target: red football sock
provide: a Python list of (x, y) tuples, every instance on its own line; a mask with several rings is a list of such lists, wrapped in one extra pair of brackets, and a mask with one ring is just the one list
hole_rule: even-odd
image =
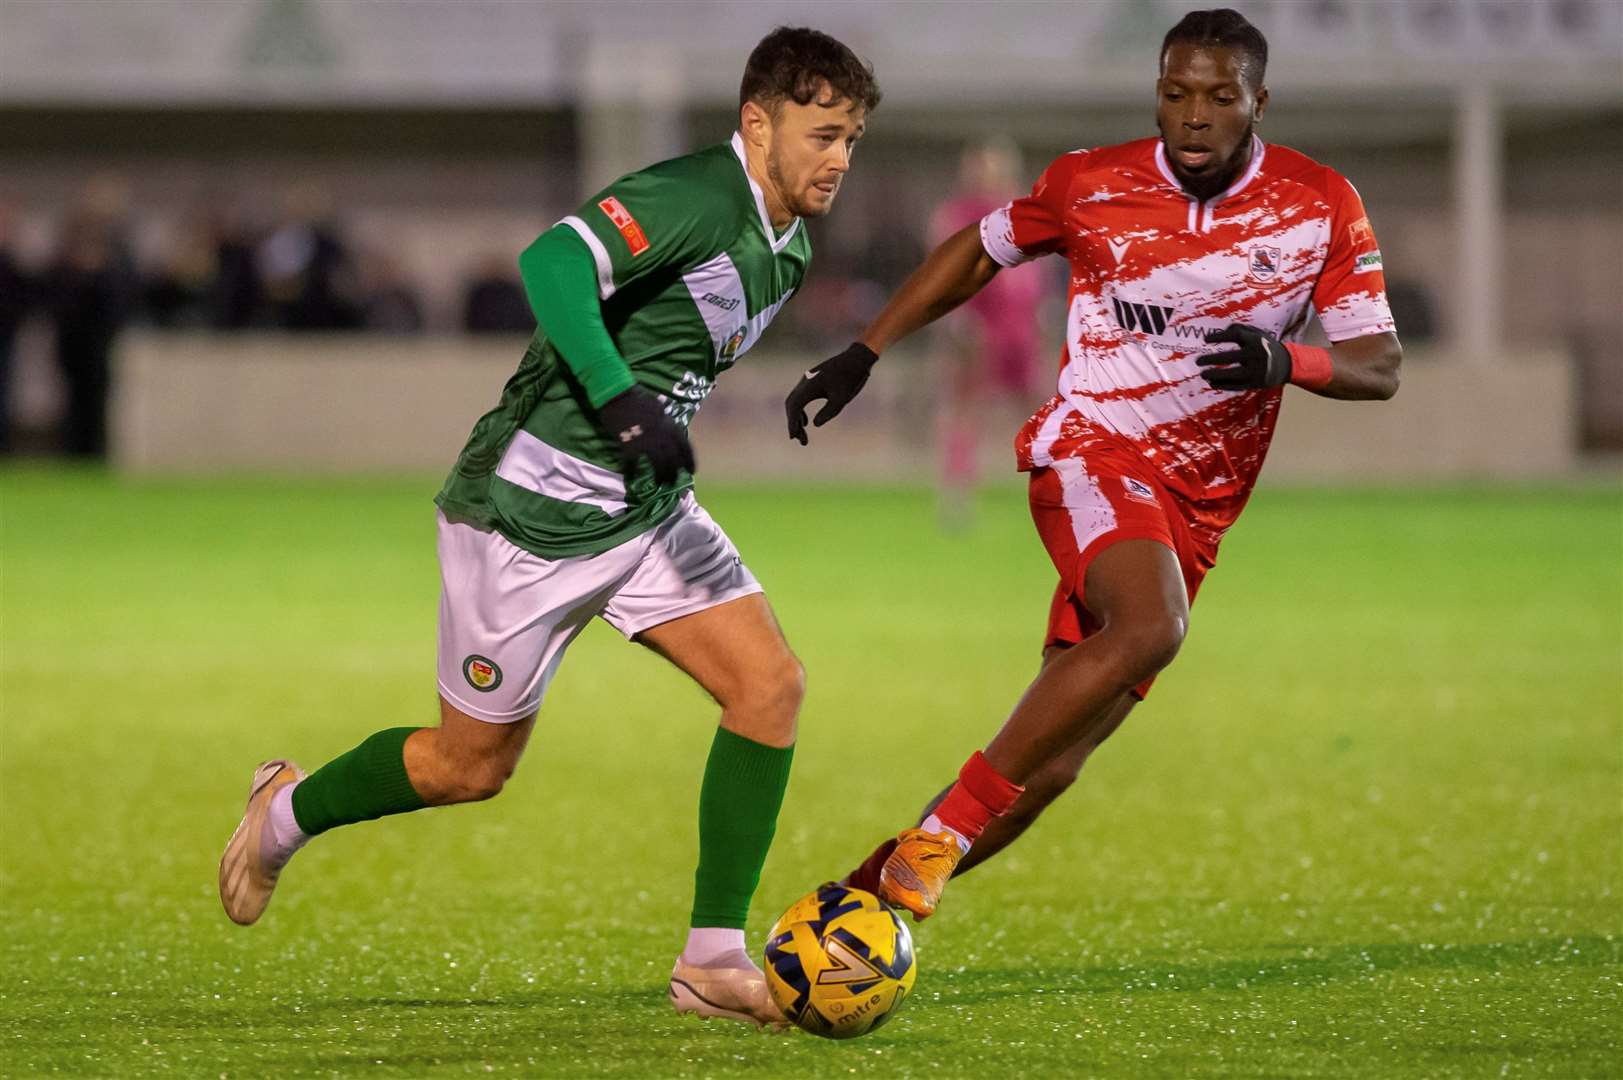
[(970, 757), (961, 770), (958, 780), (935, 810), (934, 815), (941, 823), (972, 842), (982, 833), (991, 819), (1008, 812), (1025, 788), (1002, 777), (986, 760), (982, 752), (978, 751)]
[(861, 889), (877, 894), (879, 887), (881, 870), (889, 856), (894, 850), (898, 841), (893, 838), (885, 841), (858, 867), (847, 875), (842, 883), (849, 887)]

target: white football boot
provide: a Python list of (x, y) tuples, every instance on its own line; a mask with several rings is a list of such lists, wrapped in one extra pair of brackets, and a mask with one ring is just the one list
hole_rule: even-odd
[(272, 796), (287, 785), (304, 779), (305, 773), (291, 761), (277, 759), (262, 763), (255, 770), (243, 818), (228, 842), (219, 864), (219, 888), (222, 904), (228, 916), (239, 925), (250, 925), (259, 918), (267, 906), (281, 871), (293, 852), (277, 851), (269, 819)]
[(678, 957), (670, 979), (669, 996), (678, 1013), (693, 1013), (704, 1018), (721, 1017), (750, 1023), (776, 1032), (787, 1028), (788, 1020), (770, 996), (764, 974), (754, 963), (747, 952), (741, 949), (717, 957), (703, 965), (691, 964)]

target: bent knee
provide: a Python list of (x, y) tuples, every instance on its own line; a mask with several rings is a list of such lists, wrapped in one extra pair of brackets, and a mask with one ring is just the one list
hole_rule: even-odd
[(1154, 676), (1171, 663), (1179, 651), (1187, 633), (1187, 616), (1180, 614), (1167, 613), (1159, 616), (1137, 618), (1113, 628), (1111, 634), (1121, 682), (1124, 689), (1133, 687)]
[(440, 801), (451, 803), (477, 802), (491, 799), (501, 792), (514, 770), (517, 762), (500, 753), (475, 756), (464, 756), (453, 759), (442, 759), (438, 773)]
[(806, 679), (804, 666), (791, 654), (786, 654), (783, 659), (775, 663), (764, 672), (759, 672), (745, 684), (735, 687), (722, 703), (727, 708), (766, 718), (784, 718), (791, 722), (797, 714), (805, 696)]
[(471, 772), (466, 781), (464, 801), (483, 801), (494, 797), (502, 791), (513, 770), (511, 765), (504, 763), (489, 763), (482, 764)]

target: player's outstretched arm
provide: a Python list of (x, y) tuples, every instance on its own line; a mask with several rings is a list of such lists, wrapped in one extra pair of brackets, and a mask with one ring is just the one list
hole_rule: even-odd
[(879, 355), (885, 348), (964, 303), (986, 285), (1001, 267), (983, 249), (978, 222), (959, 231), (938, 246), (906, 281), (872, 323), (849, 348), (808, 370), (785, 400), (789, 434), (803, 445), (807, 444), (806, 407), (814, 401), (825, 400), (812, 423), (819, 427), (835, 417), (862, 390)]
[(1002, 269), (983, 248), (978, 221), (957, 232), (932, 251), (923, 264), (908, 278), (858, 340), (877, 354), (891, 345), (956, 308), (979, 292)]
[(1202, 377), (1215, 389), (1238, 391), (1278, 386), (1291, 382), (1325, 397), (1346, 400), (1386, 400), (1397, 392), (1402, 355), (1401, 347), (1394, 333), (1369, 334), (1335, 343), (1328, 349), (1281, 341), (1264, 331), (1237, 323), (1206, 335), (1207, 343), (1235, 345), (1233, 349), (1213, 351), (1196, 359)]

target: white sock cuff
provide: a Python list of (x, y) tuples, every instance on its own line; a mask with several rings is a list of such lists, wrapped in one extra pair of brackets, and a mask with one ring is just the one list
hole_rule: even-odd
[(927, 832), (934, 833), (946, 832), (952, 835), (956, 840), (961, 849), (962, 853), (967, 854), (972, 845), (972, 841), (964, 836), (956, 830), (942, 823), (938, 817), (932, 813), (921, 823), (920, 828)]
[(746, 949), (744, 930), (737, 928), (698, 927), (690, 929), (682, 957), (688, 964), (703, 965), (725, 954)]
[(292, 791), (298, 786), (297, 782), (281, 787), (271, 798), (268, 814), (268, 819), (276, 849), (290, 854), (305, 844), (310, 838), (298, 825), (292, 806)]

